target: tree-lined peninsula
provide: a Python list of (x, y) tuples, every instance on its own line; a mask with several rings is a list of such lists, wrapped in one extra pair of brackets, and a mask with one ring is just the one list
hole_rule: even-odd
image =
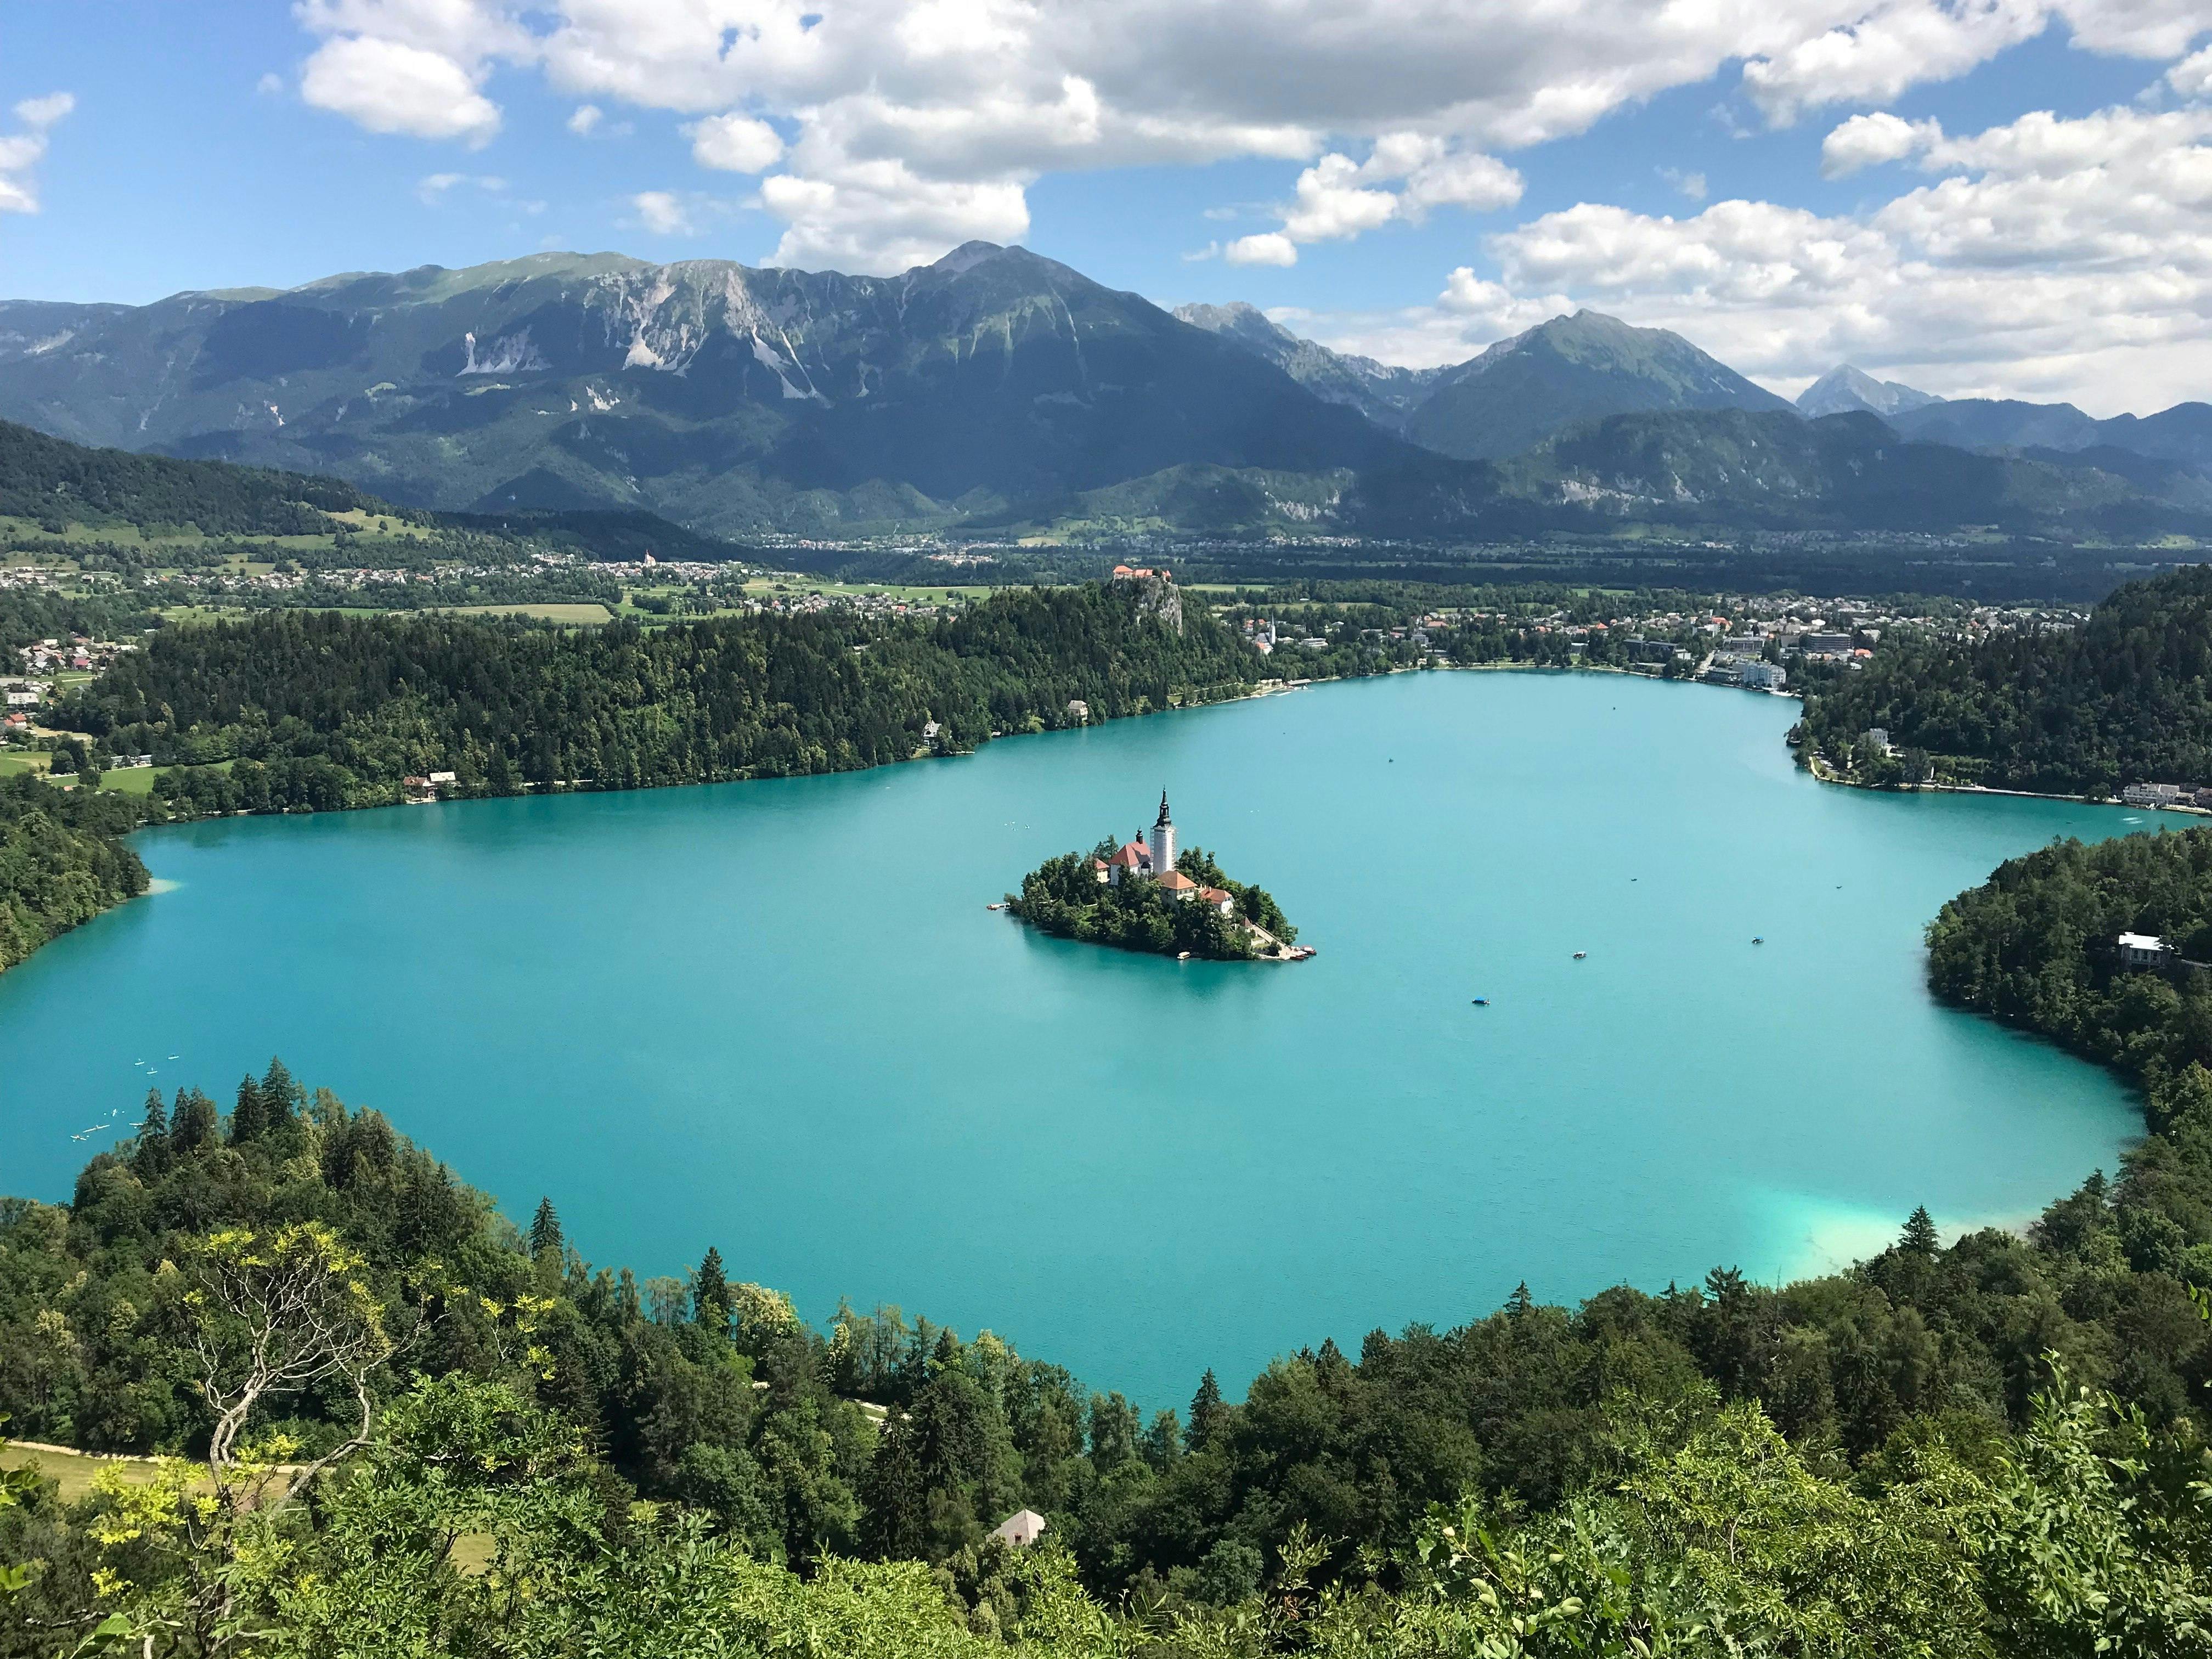
[[(1808, 701), (1803, 731), (1810, 746), (1833, 757), (1850, 754), (1869, 730), (1882, 730), (1893, 749), (1923, 753), (1937, 780), (2060, 794), (2111, 795), (2130, 782), (2212, 782), (2212, 567), (2192, 566), (2115, 589), (2078, 629), (2045, 626), (1964, 639), (1922, 631), (1883, 644), (1861, 670), (1825, 683)], [(1903, 775), (1893, 769), (1878, 769), (1876, 781)]]

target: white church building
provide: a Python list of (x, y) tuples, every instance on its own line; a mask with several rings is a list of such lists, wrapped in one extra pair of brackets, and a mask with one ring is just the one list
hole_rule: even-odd
[(1129, 880), (1153, 881), (1178, 902), (1196, 899), (1212, 905), (1224, 915), (1234, 914), (1234, 896), (1224, 890), (1202, 885), (1176, 868), (1176, 829), (1171, 818), (1167, 795), (1164, 790), (1157, 818), (1147, 838), (1142, 832), (1116, 850), (1108, 860), (1094, 860), (1094, 872), (1098, 882), (1117, 885)]

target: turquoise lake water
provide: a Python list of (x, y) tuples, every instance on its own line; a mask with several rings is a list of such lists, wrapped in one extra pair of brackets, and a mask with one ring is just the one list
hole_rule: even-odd
[[(2114, 1158), (2140, 1123), (2125, 1091), (2087, 1065), (1930, 1002), (1923, 985), (1920, 929), (1945, 898), (2051, 837), (2151, 828), (2140, 815), (2036, 800), (1867, 795), (1813, 784), (1781, 742), (1797, 706), (1780, 699), (1606, 676), (1442, 672), (1367, 681), (990, 746), (975, 757), (820, 779), (185, 825), (140, 838), (162, 890), (76, 931), (0, 980), (0, 1191), (61, 1199), (88, 1153), (134, 1126), (147, 1085), (198, 1084), (220, 1098), (276, 1051), (306, 1080), (382, 1110), (520, 1219), (550, 1194), (575, 1244), (595, 1262), (677, 1273), (716, 1243), (737, 1275), (789, 1289), (808, 1316), (883, 1301), (1015, 1343), (1156, 1407), (1185, 1401), (1206, 1364), (1237, 1387), (1274, 1353), (1421, 1320), (1445, 1327), (1489, 1311), (1524, 1278), (1539, 1297), (1570, 1302), (1622, 1280), (1656, 1289), (1727, 1263), (1771, 1281), (1876, 1249), (1920, 1201), (1947, 1227), (2022, 1219)], [(1046, 855), (1146, 825), (1165, 787), (1182, 836), (1273, 891), (1320, 955), (1300, 966), (1183, 963), (1042, 939), (983, 908)]]

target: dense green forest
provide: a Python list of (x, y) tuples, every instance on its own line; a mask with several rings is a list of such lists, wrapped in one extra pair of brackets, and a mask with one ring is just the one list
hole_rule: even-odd
[(142, 861), (120, 837), (137, 823), (137, 804), (120, 795), (56, 789), (33, 775), (0, 778), (0, 971), (11, 967), (50, 939), (122, 901), (147, 891), (149, 878)]
[[(1999, 866), (1988, 883), (1948, 902), (1929, 930), (1930, 983), (1945, 999), (2033, 1030), (2128, 1075), (2144, 1090), (2150, 1125), (2162, 1133), (2212, 1131), (2212, 978), (2179, 963), (2172, 974), (2127, 970), (2119, 961), (2113, 943), (2122, 931), (2162, 936), (2185, 963), (2212, 959), (2212, 830), (2116, 836), (2092, 846), (2068, 839)], [(2206, 1243), (2186, 1276), (2212, 1286), (2212, 1243)]]
[(2212, 782), (2212, 567), (2194, 566), (2117, 589), (2079, 629), (2049, 628), (2000, 633), (1973, 641), (1919, 635), (1886, 643), (1862, 672), (1838, 680), (1808, 702), (1804, 726), (1812, 743), (1832, 757), (1844, 756), (1869, 727), (1884, 728), (1893, 744), (1928, 752), (1939, 777), (2045, 793), (2109, 794), (2132, 781)]
[(1051, 859), (1024, 877), (1019, 895), (1008, 895), (1008, 908), (1016, 917), (1048, 934), (1128, 950), (1215, 960), (1249, 960), (1263, 952), (1264, 941), (1255, 941), (1246, 923), (1263, 928), (1285, 947), (1293, 943), (1297, 934), (1272, 896), (1262, 888), (1232, 880), (1202, 848), (1186, 848), (1176, 856), (1176, 868), (1194, 883), (1230, 894), (1233, 916), (1194, 898), (1180, 902), (1150, 880), (1101, 881), (1097, 867), (1114, 856), (1119, 843), (1109, 836), (1088, 853), (1072, 853)]
[(28, 520), (58, 534), (70, 523), (197, 529), (204, 536), (319, 534), (331, 529), (325, 513), (362, 509), (410, 521), (422, 516), (385, 503), (341, 481), (213, 461), (186, 461), (74, 444), (17, 424), (0, 421), (0, 514)]
[[(1370, 1334), (1355, 1359), (1330, 1343), (1276, 1360), (1234, 1401), (1205, 1376), (1186, 1413), (1144, 1414), (986, 1332), (968, 1339), (890, 1310), (841, 1312), (821, 1331), (711, 1249), (684, 1282), (592, 1267), (545, 1201), (522, 1231), (373, 1111), (354, 1111), (273, 1065), (222, 1109), (196, 1089), (149, 1097), (139, 1133), (88, 1165), (69, 1204), (0, 1203), (0, 1407), (24, 1437), (203, 1459), (134, 1484), (112, 1477), (78, 1504), (18, 1480), (0, 1498), (0, 1655), (122, 1649), (165, 1653), (732, 1653), (1378, 1654), (2166, 1655), (2199, 1650), (2212, 1610), (2212, 1516), (2199, 1424), (2207, 1333), (2179, 1279), (2131, 1255), (2144, 1153), (2117, 1190), (2094, 1182), (2022, 1238), (1987, 1231), (1944, 1249), (1919, 1214), (1893, 1247), (1849, 1274), (1769, 1291), (1722, 1269), (1695, 1291), (1605, 1291), (1573, 1312), (1527, 1298), (1455, 1330)], [(1046, 1544), (1017, 1555), (984, 1532), (1023, 1504), (1048, 1517)]]
[(1239, 689), (1257, 678), (1263, 659), (1202, 611), (1171, 626), (1125, 592), (1094, 587), (1009, 591), (937, 623), (870, 622), (848, 612), (715, 617), (648, 633), (628, 623), (570, 632), (518, 623), (447, 616), (357, 617), (289, 611), (162, 633), (63, 705), (56, 720), (116, 752), (149, 752), (164, 766), (161, 795), (181, 811), (346, 807), (398, 801), (405, 776), (453, 769), (462, 793), (502, 794), (554, 787), (616, 788), (852, 769), (910, 757), (926, 744), (965, 749), (999, 733), (1069, 725), (1072, 700), (1100, 720), (1165, 708), (1177, 699)]

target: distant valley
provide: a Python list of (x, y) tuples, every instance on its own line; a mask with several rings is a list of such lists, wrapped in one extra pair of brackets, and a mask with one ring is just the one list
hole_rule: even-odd
[(389, 501), (447, 511), (644, 510), (710, 536), (849, 538), (911, 532), (1085, 541), (1134, 535), (1400, 538), (1471, 543), (1559, 532), (1607, 535), (1634, 526), (1869, 533), (1981, 530), (2082, 542), (2212, 537), (2212, 405), (2098, 422), (2069, 406), (1942, 399), (1840, 368), (1790, 404), (1676, 335), (1584, 311), (1543, 324), (1454, 367), (1410, 370), (1336, 352), (1291, 334), (1249, 306), (1159, 307), (1022, 249), (977, 243), (890, 279), (753, 268), (717, 260), (656, 265), (613, 254), (549, 254), (466, 270), (341, 275), (297, 289), (185, 293), (145, 307), (0, 301), (0, 416), (78, 442), (336, 476)]

